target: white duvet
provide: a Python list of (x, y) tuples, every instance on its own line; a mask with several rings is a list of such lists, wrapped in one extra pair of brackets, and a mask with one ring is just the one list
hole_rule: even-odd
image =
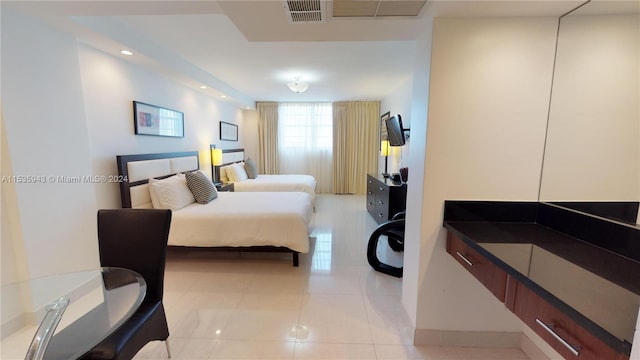
[(234, 183), (234, 191), (239, 192), (306, 192), (313, 198), (315, 198), (316, 181), (314, 177), (309, 175), (297, 175), (293, 174), (269, 175), (260, 174), (254, 179), (249, 179), (237, 182)]
[(309, 235), (311, 230), (312, 200), (311, 196), (304, 192), (219, 192), (217, 198), (207, 204), (193, 203), (179, 210), (173, 211), (168, 244), (179, 246), (210, 247), (227, 246), (239, 247), (250, 246), (281, 246), (306, 254), (309, 250)]

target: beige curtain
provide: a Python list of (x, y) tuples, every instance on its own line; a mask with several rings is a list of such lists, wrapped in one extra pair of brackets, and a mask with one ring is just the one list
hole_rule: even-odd
[(379, 148), (380, 116), (380, 102), (334, 102), (333, 107), (333, 191), (337, 194), (366, 194), (366, 173), (377, 173), (377, 164)]
[(258, 127), (259, 149), (258, 160), (258, 169), (260, 174), (278, 174), (279, 165), (278, 158), (278, 102), (257, 102), (257, 109), (259, 114)]

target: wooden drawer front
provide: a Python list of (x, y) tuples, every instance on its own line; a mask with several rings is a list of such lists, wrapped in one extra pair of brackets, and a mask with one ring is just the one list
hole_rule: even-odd
[(375, 190), (375, 185), (377, 181), (370, 176), (367, 176), (367, 188), (368, 194), (370, 193), (375, 194), (374, 188)]
[(376, 193), (376, 205), (380, 208), (384, 208), (388, 207), (389, 197), (389, 188), (381, 184), (377, 184), (375, 189)]
[(507, 277), (507, 283), (505, 293), (505, 298), (504, 303), (506, 308), (513, 312), (514, 312), (515, 302), (516, 291), (518, 284), (518, 282), (513, 276), (509, 275)]
[(375, 206), (377, 207), (379, 216), (383, 221), (387, 221), (389, 218), (389, 189), (382, 185), (377, 185), (377, 189)]
[(370, 198), (368, 195), (367, 200), (367, 205), (366, 203), (367, 211), (373, 216), (377, 212), (377, 208), (375, 206), (375, 198), (373, 197)]
[(447, 251), (464, 267), (501, 301), (504, 302), (505, 298), (506, 285), (507, 281), (507, 273), (498, 267), (482, 255), (470, 247), (456, 236), (449, 232), (447, 242)]
[(515, 282), (515, 290), (514, 313), (529, 327), (549, 344), (566, 359), (595, 360), (601, 360), (606, 359), (617, 360), (630, 359), (626, 355), (618, 353), (545, 300), (520, 282)]
[(367, 195), (366, 199), (367, 203), (367, 208), (374, 207), (375, 207), (375, 194), (373, 193), (369, 190), (367, 190)]

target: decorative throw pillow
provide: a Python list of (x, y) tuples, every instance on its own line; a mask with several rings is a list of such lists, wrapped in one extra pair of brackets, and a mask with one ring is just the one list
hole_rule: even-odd
[(245, 161), (244, 167), (247, 175), (249, 179), (256, 179), (258, 175), (258, 171), (257, 166), (253, 159), (249, 158), (248, 157)]
[(203, 204), (208, 203), (217, 197), (217, 191), (211, 180), (206, 177), (203, 172), (197, 171), (193, 171), (195, 172), (185, 173), (186, 182), (194, 197), (196, 202)]
[(151, 182), (150, 183), (150, 191), (152, 195), (155, 192), (160, 208), (175, 210), (182, 208), (194, 202), (195, 200), (189, 188), (188, 188), (184, 174), (178, 174), (167, 178)]

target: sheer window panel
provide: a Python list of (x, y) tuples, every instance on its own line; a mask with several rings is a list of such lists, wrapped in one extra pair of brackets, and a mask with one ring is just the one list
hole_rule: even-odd
[(278, 140), (279, 174), (306, 174), (314, 176), (317, 182), (317, 193), (332, 193), (332, 171), (333, 167), (332, 154), (333, 144), (332, 103), (279, 103), (278, 108)]

